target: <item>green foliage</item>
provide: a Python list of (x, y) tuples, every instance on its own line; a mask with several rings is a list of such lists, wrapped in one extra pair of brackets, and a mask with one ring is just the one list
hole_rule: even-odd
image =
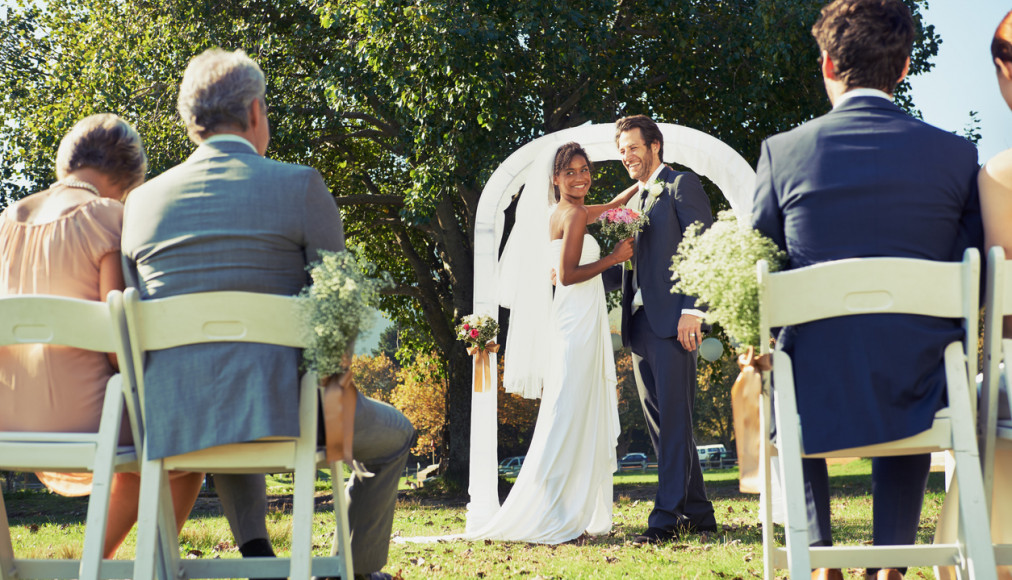
[(786, 262), (786, 254), (770, 240), (755, 230), (738, 222), (733, 212), (727, 210), (720, 213), (717, 220), (705, 232), (698, 221), (687, 229), (671, 267), (676, 281), (672, 291), (696, 297), (707, 306), (706, 319), (716, 321), (741, 348), (759, 345), (759, 297), (755, 265), (758, 260), (765, 260), (770, 263), (770, 271), (776, 271)]
[[(762, 139), (830, 110), (816, 65), (817, 49), (808, 32), (822, 3), (800, 0), (622, 2), (618, 0), (590, 0), (574, 4), (480, 0), (473, 2), (382, 0), (333, 0), (312, 4), (297, 0), (226, 0), (214, 3), (177, 0), (48, 0), (40, 4), (23, 1), (9, 10), (0, 35), (0, 206), (52, 181), (56, 144), (73, 122), (87, 114), (112, 110), (132, 122), (145, 140), (153, 176), (184, 160), (192, 148), (173, 110), (178, 83), (188, 59), (208, 47), (242, 48), (259, 62), (266, 75), (272, 135), (270, 157), (319, 168), (337, 199), (353, 251), (390, 273), (397, 285), (381, 298), (381, 307), (398, 326), (401, 350), (422, 353), (437, 349), (448, 373), (450, 476), (467, 467), (471, 362), (455, 339), (452, 323), (472, 310), (474, 218), (481, 189), (495, 168), (516, 148), (543, 134), (593, 121), (605, 124), (627, 114), (641, 113), (713, 134), (754, 162)], [(927, 70), (940, 42), (932, 27), (921, 25), (911, 68), (913, 74)], [(613, 164), (604, 164), (594, 194), (603, 196), (626, 179)], [(727, 207), (719, 193), (709, 188), (713, 207)], [(909, 107), (905, 85), (897, 95)]]

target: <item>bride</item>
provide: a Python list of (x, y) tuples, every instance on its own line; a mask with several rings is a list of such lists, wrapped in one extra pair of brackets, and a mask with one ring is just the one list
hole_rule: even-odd
[[(501, 301), (512, 308), (506, 347), (504, 383), (508, 391), (542, 399), (534, 435), (524, 463), (508, 498), (487, 524), (467, 537), (558, 544), (585, 534), (597, 535), (610, 532), (612, 520), (612, 476), (617, 467), (615, 448), (620, 431), (617, 408), (615, 366), (601, 272), (632, 257), (632, 238), (619, 242), (612, 253), (602, 258), (597, 242), (586, 232), (587, 226), (608, 209), (624, 205), (637, 189), (632, 186), (605, 205), (589, 206), (583, 203), (592, 183), (592, 167), (586, 152), (575, 142), (544, 152), (532, 169), (517, 209), (517, 221), (500, 264)], [(552, 298), (552, 270), (556, 270), (558, 283)]]

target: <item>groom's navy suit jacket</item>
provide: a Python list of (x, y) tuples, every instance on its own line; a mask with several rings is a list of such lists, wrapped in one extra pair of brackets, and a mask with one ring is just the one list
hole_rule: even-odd
[[(648, 212), (649, 223), (635, 239), (635, 252), (632, 259), (642, 294), (644, 308), (650, 328), (658, 337), (669, 338), (677, 335), (677, 325), (683, 309), (696, 309), (695, 297), (672, 293), (671, 269), (672, 259), (687, 227), (698, 220), (708, 228), (713, 222), (710, 205), (698, 176), (690, 172), (679, 172), (665, 166), (658, 175), (658, 180), (666, 184), (663, 192)], [(616, 289), (621, 283), (622, 295), (622, 317), (621, 332), (624, 346), (629, 346), (629, 322), (635, 293), (632, 288), (633, 271), (614, 267), (605, 273), (606, 289)], [(616, 280), (615, 273), (622, 273), (621, 280)]]
[[(788, 252), (789, 268), (853, 257), (893, 256), (937, 260), (959, 260), (965, 248), (982, 246), (982, 230), (976, 183), (977, 149), (966, 140), (915, 119), (884, 98), (863, 96), (849, 99), (829, 113), (788, 132), (771, 137), (763, 143), (759, 162), (752, 224)], [(943, 351), (947, 344), (963, 336), (958, 321), (903, 315), (861, 315), (815, 322), (782, 329), (779, 339), (784, 350), (792, 356), (804, 445), (809, 453), (884, 442), (909, 436), (930, 427), (936, 410), (945, 405)]]

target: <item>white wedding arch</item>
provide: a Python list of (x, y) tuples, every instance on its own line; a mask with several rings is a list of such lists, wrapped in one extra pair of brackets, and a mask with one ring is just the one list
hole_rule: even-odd
[[(513, 153), (497, 168), (482, 191), (476, 214), (474, 249), (474, 293), (473, 312), (498, 318), (498, 306), (496, 298), (498, 249), (504, 227), (504, 211), (525, 180), (529, 167), (545, 147), (556, 147), (571, 140), (580, 143), (594, 162), (619, 160), (614, 138), (615, 124), (594, 124), (567, 129), (541, 137), (525, 145)], [(750, 218), (756, 173), (740, 154), (723, 142), (701, 131), (677, 125), (661, 123), (660, 128), (664, 137), (664, 161), (675, 162), (709, 178), (722, 192), (741, 221)], [(468, 532), (481, 528), (499, 508), (497, 477), (497, 374), (492, 371), (492, 388), (481, 393), (472, 392), (469, 501), (466, 528)], [(491, 354), (491, 369), (497, 368), (496, 355)]]

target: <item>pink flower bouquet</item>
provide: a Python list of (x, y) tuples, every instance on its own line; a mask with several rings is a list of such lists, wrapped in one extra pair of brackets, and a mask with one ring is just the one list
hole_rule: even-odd
[(598, 220), (600, 227), (599, 232), (602, 245), (602, 254), (610, 252), (619, 241), (635, 236), (646, 226), (649, 220), (645, 213), (641, 214), (631, 209), (624, 207), (607, 210)]

